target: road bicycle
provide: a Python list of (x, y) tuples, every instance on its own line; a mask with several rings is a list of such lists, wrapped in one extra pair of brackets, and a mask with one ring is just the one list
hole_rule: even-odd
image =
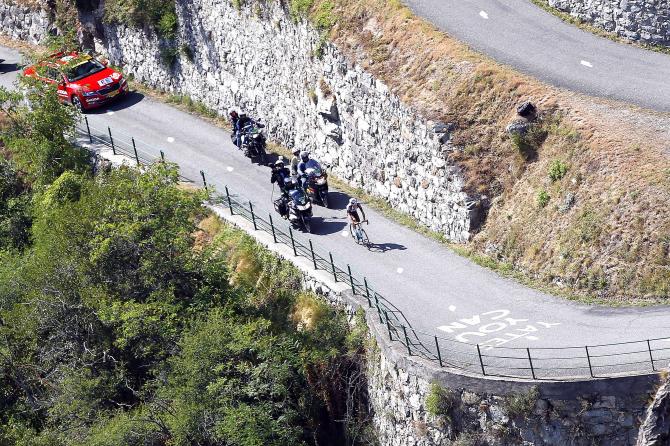
[(357, 244), (369, 247), (370, 243), (366, 231), (362, 227), (363, 223), (369, 224), (368, 220), (364, 220), (358, 223), (351, 223), (350, 221), (349, 227), (352, 238), (356, 241)]

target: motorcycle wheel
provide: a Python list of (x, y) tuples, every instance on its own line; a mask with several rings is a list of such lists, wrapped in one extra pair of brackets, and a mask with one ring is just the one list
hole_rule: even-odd
[(326, 192), (322, 192), (321, 194), (321, 198), (323, 205), (325, 208), (329, 208), (328, 193)]
[(305, 229), (306, 232), (311, 233), (311, 222), (303, 217), (302, 219), (303, 225)]

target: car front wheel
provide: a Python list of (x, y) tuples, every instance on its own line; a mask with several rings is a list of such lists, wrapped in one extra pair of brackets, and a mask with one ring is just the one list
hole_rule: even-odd
[(73, 96), (71, 100), (72, 105), (76, 108), (79, 112), (84, 113), (85, 111), (82, 105), (80, 100), (77, 96)]

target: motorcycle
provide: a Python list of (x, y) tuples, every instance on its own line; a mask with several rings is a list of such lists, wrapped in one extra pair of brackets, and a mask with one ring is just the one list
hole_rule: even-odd
[(320, 167), (313, 167), (306, 170), (307, 181), (306, 184), (306, 192), (308, 196), (313, 203), (319, 203), (327, 208), (329, 207), (328, 192), (328, 182), (327, 180), (328, 176), (325, 170)]
[(288, 220), (294, 227), (303, 229), (311, 234), (312, 205), (305, 193), (301, 188), (295, 188), (295, 189), (288, 191)]
[(261, 129), (265, 126), (263, 124), (254, 122), (253, 121), (241, 129), (241, 147), (245, 156), (249, 157), (253, 161), (254, 157), (258, 160), (259, 164), (263, 165), (267, 164), (266, 145), (266, 137)]

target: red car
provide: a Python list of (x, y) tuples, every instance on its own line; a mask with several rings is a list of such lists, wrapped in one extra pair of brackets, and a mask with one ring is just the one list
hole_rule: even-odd
[(82, 111), (89, 110), (100, 106), (128, 92), (129, 87), (122, 74), (110, 68), (104, 63), (89, 55), (74, 52), (70, 53), (57, 53), (42, 61), (26, 68), (22, 73), (26, 76), (31, 77), (57, 86), (57, 92), (62, 103), (70, 103)]

